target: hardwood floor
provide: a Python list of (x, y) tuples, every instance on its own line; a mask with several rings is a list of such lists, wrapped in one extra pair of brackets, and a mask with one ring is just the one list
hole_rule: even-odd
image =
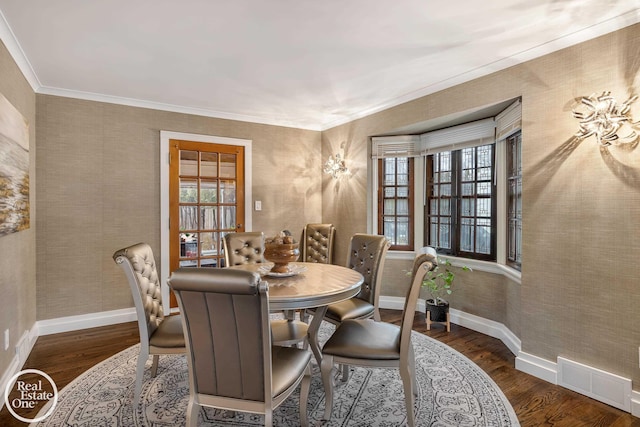
[[(445, 343), (466, 356), (491, 376), (512, 404), (522, 426), (545, 426), (568, 427), (587, 426), (640, 427), (640, 419), (629, 414), (561, 387), (554, 385), (514, 369), (515, 357), (499, 340), (453, 324), (449, 333), (440, 325), (433, 326), (431, 331), (426, 330), (424, 314), (416, 314), (413, 329)], [(138, 342), (137, 323), (130, 323), (39, 337), (23, 369), (32, 368), (41, 370), (50, 375), (60, 390), (87, 369)], [(24, 426), (25, 424), (13, 418), (5, 406), (0, 413), (0, 426)], [(382, 310), (382, 320), (399, 323), (401, 312), (392, 310)]]

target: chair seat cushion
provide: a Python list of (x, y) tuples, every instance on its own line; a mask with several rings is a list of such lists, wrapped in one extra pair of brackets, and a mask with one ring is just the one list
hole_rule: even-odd
[(272, 346), (272, 389), (274, 397), (278, 396), (299, 379), (307, 366), (311, 358), (311, 352), (293, 347)]
[(162, 348), (174, 348), (185, 347), (185, 343), (182, 324), (181, 315), (173, 315), (165, 317), (151, 336), (149, 340), (149, 344), (151, 347)]
[(271, 326), (272, 342), (281, 346), (294, 344), (303, 341), (307, 338), (308, 324), (299, 320), (276, 319), (278, 320), (271, 320), (270, 324)]
[(352, 298), (347, 300), (332, 304), (327, 307), (327, 311), (325, 317), (335, 322), (342, 322), (349, 319), (360, 319), (372, 317), (374, 312), (374, 306), (369, 303), (368, 302), (358, 298)]
[(400, 358), (400, 349), (399, 345), (401, 328), (399, 326), (383, 322), (379, 322), (369, 319), (363, 320), (347, 320), (340, 324), (322, 349), (322, 353), (342, 357), (348, 357), (362, 359), (370, 359), (395, 360)]

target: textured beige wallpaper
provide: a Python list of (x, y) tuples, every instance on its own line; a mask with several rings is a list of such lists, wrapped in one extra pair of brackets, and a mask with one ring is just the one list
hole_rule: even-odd
[[(461, 291), (452, 301), (453, 306), (503, 323), (521, 338), (523, 351), (554, 361), (561, 356), (633, 379), (637, 390), (640, 377), (637, 361), (640, 338), (640, 263), (640, 147), (599, 149), (592, 138), (578, 143), (571, 138), (578, 126), (570, 111), (576, 97), (610, 89), (621, 101), (639, 89), (640, 25), (635, 26), (439, 92), (320, 133), (41, 95), (37, 96), (37, 270), (37, 306), (38, 320), (132, 306), (123, 277), (110, 258), (114, 249), (145, 239), (159, 251), (159, 130), (167, 130), (251, 139), (254, 145), (254, 199), (262, 200), (264, 211), (254, 213), (254, 229), (270, 233), (286, 227), (295, 230), (312, 221), (333, 222), (337, 228), (336, 262), (343, 263), (351, 234), (367, 231), (367, 150), (370, 137), (420, 122), (521, 97), (523, 108), (524, 234), (522, 284), (518, 285), (501, 276), (482, 273), (463, 278)], [(0, 241), (2, 253), (12, 253), (7, 262), (18, 274), (0, 273), (6, 296), (20, 288), (20, 295), (13, 299), (22, 320), (34, 315), (28, 301), (33, 280), (33, 233)], [(34, 117), (32, 96), (3, 49), (0, 53), (1, 90), (29, 118)], [(352, 177), (337, 181), (321, 174), (322, 161), (335, 152), (344, 152)], [(395, 262), (388, 265), (382, 294), (395, 296), (403, 286)], [(631, 109), (637, 121), (640, 117), (640, 102)]]
[[(416, 123), (490, 105), (516, 97), (522, 97), (523, 115), (523, 209), (524, 215), (522, 284), (518, 285), (502, 277), (483, 273), (465, 277), (464, 290), (452, 298), (452, 306), (504, 323), (522, 339), (522, 351), (553, 361), (561, 356), (633, 379), (639, 388), (638, 349), (640, 342), (640, 241), (640, 150), (639, 146), (599, 148), (592, 138), (577, 143), (571, 136), (577, 131), (577, 122), (570, 112), (576, 98), (608, 90), (621, 102), (639, 90), (640, 24), (625, 29), (436, 93), (323, 132), (323, 158), (345, 145), (347, 164), (357, 172), (347, 181), (324, 180), (323, 220), (334, 223), (340, 231), (338, 257), (344, 256), (345, 241), (351, 233), (367, 231), (367, 147), (370, 137)], [(396, 295), (400, 286), (398, 274), (387, 270), (396, 263), (388, 263), (383, 295)], [(640, 101), (631, 108), (635, 119), (640, 121)]]
[(123, 273), (114, 263), (111, 256), (119, 248), (141, 241), (150, 242), (159, 263), (160, 239), (160, 177), (159, 156), (160, 130), (212, 135), (252, 140), (253, 166), (253, 198), (262, 201), (263, 211), (253, 213), (253, 229), (272, 234), (285, 228), (300, 234), (305, 223), (321, 221), (321, 141), (319, 132), (216, 119), (44, 95), (37, 95), (38, 123), (37, 175), (41, 184), (37, 206), (38, 218), (37, 256), (38, 290), (37, 315), (40, 320), (132, 307), (133, 303)]
[(35, 256), (36, 240), (36, 177), (35, 164), (36, 140), (35, 135), (36, 107), (35, 94), (6, 49), (0, 41), (0, 93), (25, 117), (29, 124), (29, 138), (30, 160), (29, 177), (30, 207), (30, 229), (0, 237), (0, 292), (2, 299), (0, 314), (0, 335), (9, 328), (10, 342), (8, 351), (0, 351), (0, 372), (5, 372), (15, 355), (14, 348), (24, 332), (32, 328), (36, 319), (36, 260)]

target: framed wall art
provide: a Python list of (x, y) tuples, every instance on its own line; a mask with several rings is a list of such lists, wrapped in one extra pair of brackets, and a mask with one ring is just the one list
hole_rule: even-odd
[(22, 114), (0, 93), (0, 236), (24, 230), (30, 228), (29, 183), (29, 133), (28, 124)]

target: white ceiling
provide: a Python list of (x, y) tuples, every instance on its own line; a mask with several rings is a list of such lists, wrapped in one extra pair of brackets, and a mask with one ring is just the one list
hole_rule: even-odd
[(37, 92), (255, 122), (322, 130), (585, 40), (640, 22), (640, 0), (458, 0), (454, 2), (431, 0), (0, 0), (0, 36)]

